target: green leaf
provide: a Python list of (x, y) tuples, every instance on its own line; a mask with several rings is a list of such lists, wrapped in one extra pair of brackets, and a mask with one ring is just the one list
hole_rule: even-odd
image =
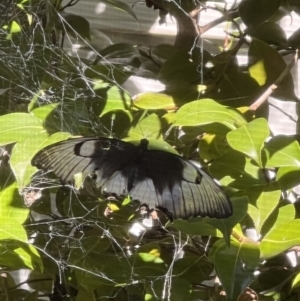
[(116, 66), (112, 65), (108, 66), (104, 65), (95, 65), (97, 66), (93, 66), (86, 69), (85, 76), (91, 81), (91, 85), (95, 87), (94, 85), (99, 85), (99, 80), (103, 80), (104, 82), (114, 84), (116, 83), (120, 85), (124, 83), (128, 78), (131, 74), (131, 73), (124, 70)]
[[(248, 55), (250, 62), (250, 66), (255, 65), (259, 61), (263, 61), (264, 69), (266, 73), (266, 82), (265, 87), (273, 84), (286, 68), (286, 64), (282, 57), (276, 50), (266, 43), (260, 40), (254, 38), (251, 43), (249, 48)], [(292, 75), (289, 73), (278, 86), (274, 91), (272, 95), (281, 99), (286, 100), (296, 100), (297, 98), (294, 92), (294, 85)], [(276, 64), (273, 63), (276, 62)]]
[(258, 26), (252, 36), (265, 42), (270, 45), (275, 45), (279, 46), (281, 45), (285, 45), (287, 41), (286, 33), (285, 32), (282, 28), (281, 26), (274, 22), (264, 22)]
[(236, 110), (232, 108), (221, 105), (211, 99), (203, 99), (194, 101), (184, 105), (179, 109), (175, 115), (174, 120), (174, 126), (190, 126), (205, 125), (213, 123), (219, 123), (224, 125), (228, 128), (232, 130), (236, 129), (239, 126), (246, 124), (244, 117)]
[(202, 136), (199, 142), (199, 152), (200, 158), (206, 162), (209, 162), (219, 157), (223, 154), (227, 152), (228, 146), (226, 142), (226, 140), (224, 136), (206, 133), (206, 134), (202, 135)]
[(255, 161), (261, 168), (263, 167), (262, 156), (262, 150), (266, 139), (270, 133), (267, 121), (263, 118), (258, 118), (247, 124), (235, 130), (228, 133), (227, 136), (227, 140), (229, 144), (232, 148), (245, 154)]
[(102, 0), (100, 1), (111, 6), (115, 8), (123, 11), (128, 13), (130, 15), (138, 22), (137, 16), (136, 15), (132, 8), (126, 3), (122, 1), (116, 0)]
[(299, 287), (300, 287), (300, 273), (297, 273), (292, 282), (291, 287), (293, 289)]
[(212, 175), (222, 183), (222, 185), (236, 188), (240, 190), (246, 190), (249, 186), (265, 182), (261, 169), (257, 166), (252, 163), (250, 158), (246, 158), (242, 153), (232, 150), (229, 150), (228, 152), (213, 161), (209, 167), (209, 170)]
[(182, 278), (186, 279), (191, 282), (197, 284), (195, 283), (199, 284), (208, 279), (213, 270), (213, 265), (209, 262), (208, 258), (200, 257), (199, 256), (186, 254), (183, 258), (177, 259), (174, 264), (173, 273), (173, 275), (180, 275), (180, 278)]
[(108, 112), (119, 110), (127, 110), (131, 105), (131, 100), (129, 95), (125, 93), (121, 93), (123, 92), (116, 86), (112, 86), (108, 91), (107, 94), (107, 99), (104, 107), (102, 111), (101, 112), (100, 116), (102, 116)]
[(252, 78), (254, 78), (260, 86), (262, 86), (266, 83), (267, 77), (267, 76), (263, 60), (260, 60), (256, 62), (256, 63), (249, 67), (249, 72)]
[(151, 139), (158, 139), (161, 135), (161, 122), (158, 116), (154, 113), (152, 113), (140, 121), (129, 129), (126, 140), (138, 140), (138, 141), (144, 138)]
[(147, 93), (138, 94), (133, 98), (134, 104), (134, 106), (140, 109), (151, 110), (161, 110), (159, 109), (171, 110), (176, 108), (176, 105), (172, 96), (167, 95), (162, 93), (146, 92)]
[(3, 145), (15, 142), (24, 140), (33, 136), (41, 131), (45, 130), (42, 126), (40, 121), (32, 115), (24, 113), (13, 113), (0, 116), (0, 145)]
[(292, 35), (288, 38), (287, 45), (289, 47), (294, 48), (296, 49), (300, 47), (300, 28), (298, 28), (298, 29), (294, 31)]
[(300, 150), (299, 143), (292, 137), (282, 135), (278, 135), (273, 138), (265, 145), (265, 149), (267, 154), (267, 160), (266, 167), (270, 168), (275, 167), (300, 167)]
[(254, 27), (267, 20), (268, 19), (277, 11), (281, 4), (281, 0), (242, 0), (239, 6), (239, 12), (243, 22), (248, 26), (250, 27)]
[(133, 56), (137, 54), (136, 46), (130, 44), (124, 43), (119, 43), (111, 45), (110, 45), (99, 52), (100, 58), (100, 60), (104, 58), (106, 59), (113, 58), (127, 58)]
[(148, 253), (138, 253), (138, 255), (142, 261), (147, 262), (151, 262), (160, 264), (163, 263), (163, 260), (160, 258), (152, 254)]
[(151, 54), (152, 55), (158, 59), (162, 60), (166, 60), (167, 59), (172, 55), (178, 51), (180, 51), (178, 48), (172, 45), (168, 44), (159, 44), (152, 49)]
[(256, 228), (257, 232), (260, 233), (264, 223), (270, 215), (275, 209), (278, 206), (281, 194), (281, 190), (279, 188), (277, 182), (264, 185), (257, 185), (249, 187), (245, 193), (249, 199), (249, 205), (248, 212), (253, 220)]
[(67, 133), (59, 133), (55, 134), (50, 137), (44, 132), (29, 138), (23, 141), (18, 142), (14, 147), (11, 156), (10, 162), (19, 186), (19, 191), (22, 191), (24, 187), (30, 183), (32, 176), (37, 169), (31, 165), (31, 160), (34, 154), (39, 150), (46, 146), (65, 139), (71, 135)]
[(22, 245), (14, 250), (14, 253), (18, 255), (18, 256), (23, 262), (25, 266), (33, 270), (38, 266), (41, 272), (42, 270), (43, 272), (43, 263), (38, 252), (37, 251), (34, 246), (30, 245), (24, 245), (24, 243), (22, 247)]
[(295, 186), (299, 185), (300, 173), (300, 167), (280, 167), (277, 172), (276, 175), (276, 180), (279, 184), (282, 191), (286, 191), (290, 189), (295, 187)]
[(10, 28), (10, 33), (17, 33), (21, 32), (21, 27), (18, 22), (14, 21), (12, 21)]
[(236, 301), (238, 297), (251, 282), (253, 277), (253, 273), (259, 262), (259, 257), (260, 255), (258, 245), (250, 243), (245, 243), (231, 242), (230, 248), (224, 243), (220, 245), (215, 254), (215, 266), (217, 274), (221, 281), (222, 285), (226, 292), (226, 296), (228, 301)]
[(29, 213), (29, 209), (24, 207), (23, 204), (23, 200), (21, 196), (18, 191), (18, 187), (16, 182), (14, 182), (14, 183), (7, 187), (6, 187), (0, 191), (0, 216), (4, 216), (8, 217), (13, 218), (21, 224), (24, 223), (27, 218)]
[(14, 218), (9, 217), (5, 216), (1, 216), (0, 223), (0, 240), (6, 240), (10, 239), (17, 240), (27, 243), (27, 235), (25, 230), (21, 224)]
[(199, 80), (200, 76), (198, 69), (199, 63), (198, 61), (193, 61), (190, 54), (184, 49), (174, 52), (165, 62), (161, 68), (158, 77), (159, 80), (166, 84), (175, 83), (181, 83), (182, 86), (185, 83), (191, 83), (195, 81)]
[(57, 29), (62, 30), (63, 32), (67, 31), (69, 34), (76, 38), (77, 38), (77, 34), (78, 35), (82, 38), (91, 40), (90, 33), (90, 25), (88, 21), (83, 17), (79, 15), (76, 15), (63, 12), (59, 14), (62, 16), (60, 19), (61, 22), (57, 24)]
[(31, 104), (33, 105), (33, 103), (32, 102), (29, 106), (32, 109), (30, 113), (34, 115), (35, 117), (39, 119), (43, 122), (45, 122), (48, 117), (56, 110), (59, 105), (59, 103), (54, 103), (35, 108), (32, 108)]
[(260, 243), (261, 257), (265, 259), (275, 256), (283, 252), (292, 247), (300, 244), (300, 220), (294, 219), (293, 208), (292, 204), (280, 208), (278, 216), (276, 222), (274, 226), (265, 236)]
[(215, 227), (211, 225), (206, 222), (201, 218), (191, 218), (193, 219), (185, 220), (178, 219), (173, 221), (173, 223), (169, 225), (172, 228), (174, 228), (183, 233), (190, 235), (196, 235), (213, 236), (217, 237), (217, 232)]
[(226, 242), (229, 242), (230, 234), (231, 236), (232, 228), (239, 222), (240, 222), (247, 212), (248, 203), (248, 199), (245, 195), (240, 197), (234, 197), (230, 199), (233, 209), (233, 213), (231, 217), (224, 219), (205, 218), (205, 221), (209, 224), (215, 227), (221, 231)]

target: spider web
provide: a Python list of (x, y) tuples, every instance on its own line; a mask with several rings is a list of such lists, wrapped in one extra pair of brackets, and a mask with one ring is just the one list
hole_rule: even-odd
[[(30, 216), (25, 225), (30, 241), (39, 250), (45, 265), (45, 272), (54, 282), (54, 292), (61, 296), (69, 296), (70, 300), (94, 290), (93, 296), (97, 300), (117, 298), (121, 300), (126, 296), (151, 295), (155, 298), (170, 300), (175, 289), (173, 282), (180, 284), (180, 276), (186, 271), (182, 268), (174, 269), (175, 262), (183, 257), (185, 253), (197, 254), (186, 268), (199, 264), (200, 259), (206, 257), (205, 252), (210, 243), (182, 234), (174, 228), (166, 228), (168, 221), (163, 214), (158, 216), (145, 214), (139, 210), (139, 204), (122, 199), (113, 199), (103, 202), (87, 182), (84, 188), (74, 185), (62, 186), (57, 178), (51, 173), (39, 171), (32, 178), (31, 186), (23, 191), (24, 202), (30, 209)], [(105, 88), (115, 86), (126, 94), (121, 84), (129, 75), (128, 69), (112, 64), (70, 27), (62, 14), (55, 15), (54, 7), (47, 1), (39, 1), (30, 9), (25, 6), (16, 6), (12, 1), (6, 0), (0, 6), (3, 24), (10, 24), (11, 28), (3, 27), (0, 31), (1, 46), (0, 51), (0, 68), (4, 72), (1, 78), (1, 99), (0, 108), (2, 114), (19, 111), (27, 111), (28, 104), (31, 110), (55, 105), (55, 109), (44, 121), (49, 135), (58, 131), (79, 135), (113, 136), (116, 126), (113, 114), (101, 119), (94, 110), (105, 93)], [(86, 59), (81, 58), (78, 53), (72, 57), (65, 53), (67, 43), (72, 46), (77, 43), (94, 52), (101, 61), (101, 69), (93, 68)], [(53, 24), (47, 24), (51, 18), (51, 13), (65, 33), (53, 30)], [(206, 274), (210, 274), (213, 266), (205, 259), (204, 269)], [(97, 83), (103, 90), (103, 95), (94, 89)], [(98, 82), (94, 81), (90, 73), (94, 74)], [(45, 12), (49, 12), (50, 18), (46, 18)], [(50, 291), (44, 291), (45, 295), (50, 295)], [(16, 16), (13, 21), (10, 16)], [(34, 276), (30, 275), (27, 281)]]

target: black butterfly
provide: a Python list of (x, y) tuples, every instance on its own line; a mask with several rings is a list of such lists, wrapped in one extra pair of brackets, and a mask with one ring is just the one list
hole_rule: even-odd
[(206, 216), (218, 218), (226, 218), (232, 214), (232, 207), (228, 197), (216, 183), (205, 173), (191, 162), (177, 155), (165, 151), (148, 149), (148, 140), (142, 139), (138, 146), (121, 140), (101, 137), (102, 138), (75, 138), (49, 145), (37, 153), (32, 160), (32, 165), (44, 170), (52, 170), (60, 179), (63, 184), (71, 182), (75, 174), (82, 172), (84, 178), (93, 173), (97, 176), (96, 185), (104, 195), (106, 193), (118, 196), (128, 195), (151, 208), (157, 208), (169, 213), (175, 218), (182, 218), (186, 219), (193, 216)]

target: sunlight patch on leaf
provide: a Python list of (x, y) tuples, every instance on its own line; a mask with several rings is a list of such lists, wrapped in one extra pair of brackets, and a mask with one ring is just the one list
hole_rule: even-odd
[(260, 86), (262, 86), (266, 83), (267, 77), (263, 60), (260, 60), (254, 64), (253, 65), (249, 67), (249, 70), (251, 77), (255, 79)]

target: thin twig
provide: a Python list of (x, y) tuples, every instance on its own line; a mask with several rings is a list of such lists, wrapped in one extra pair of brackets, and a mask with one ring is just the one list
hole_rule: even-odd
[(298, 49), (297, 49), (293, 58), (291, 62), (287, 65), (285, 69), (276, 80), (260, 97), (251, 105), (249, 109), (253, 111), (256, 111), (267, 99), (277, 88), (278, 86), (289, 73), (296, 63), (298, 59)]
[(79, 2), (79, 0), (70, 0), (70, 2), (61, 8), (60, 11), (63, 11), (65, 8), (73, 6)]
[(209, 30), (217, 25), (227, 21), (231, 21), (238, 17), (239, 15), (239, 11), (237, 10), (233, 10), (224, 13), (224, 11), (222, 16), (208, 23), (203, 26), (198, 26), (198, 27), (200, 34), (202, 34)]

